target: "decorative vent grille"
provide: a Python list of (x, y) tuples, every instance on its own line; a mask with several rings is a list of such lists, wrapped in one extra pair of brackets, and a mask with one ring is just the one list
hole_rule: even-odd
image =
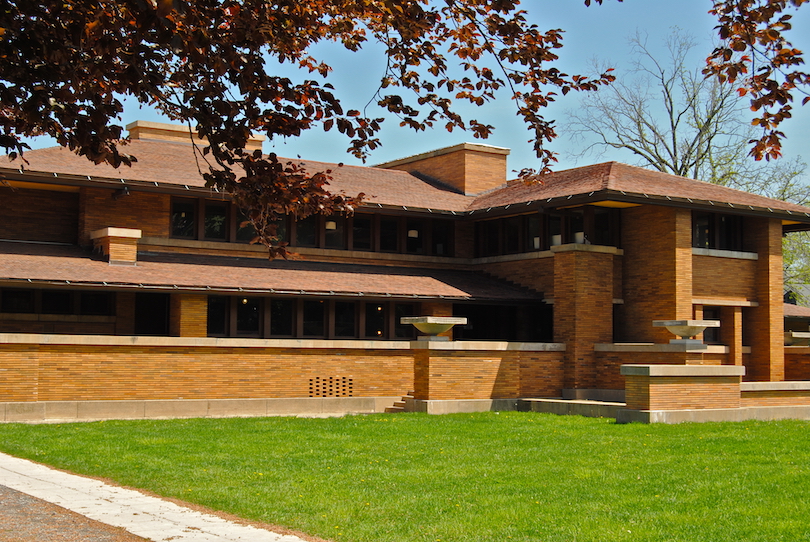
[(353, 379), (346, 377), (317, 377), (309, 379), (309, 397), (353, 397)]

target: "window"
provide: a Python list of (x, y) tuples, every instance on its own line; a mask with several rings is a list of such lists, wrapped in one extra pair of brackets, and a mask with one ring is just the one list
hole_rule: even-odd
[(311, 215), (304, 219), (296, 221), (295, 226), (295, 246), (306, 247), (316, 247), (318, 239), (318, 215)]
[(208, 336), (217, 337), (224, 337), (229, 335), (230, 298), (223, 296), (209, 296), (208, 301), (208, 316), (207, 320)]
[(113, 294), (106, 292), (82, 292), (80, 296), (80, 314), (85, 315), (106, 316), (115, 315)]
[(204, 239), (228, 241), (228, 204), (221, 202), (214, 202), (206, 201), (204, 208), (204, 222), (203, 235)]
[(303, 300), (303, 330), (302, 335), (306, 337), (321, 337), (325, 336), (325, 303), (321, 300)]
[(74, 293), (69, 291), (59, 290), (42, 290), (41, 311), (44, 314), (58, 314), (65, 315), (74, 313)]
[(417, 329), (411, 324), (402, 324), (400, 320), (403, 317), (415, 316), (415, 306), (412, 304), (394, 304), (394, 335), (396, 339), (413, 339), (416, 335), (415, 330)]
[(741, 250), (742, 244), (742, 217), (718, 213), (694, 211), (692, 215), (692, 222), (693, 232), (692, 247), (722, 250)]
[(371, 338), (384, 338), (386, 335), (385, 331), (386, 327), (386, 316), (385, 305), (381, 303), (367, 303), (365, 306), (365, 336)]
[(339, 338), (352, 337), (357, 337), (356, 312), (356, 302), (350, 302), (336, 301), (334, 305), (334, 336)]
[(379, 233), (380, 251), (387, 252), (399, 252), (399, 219), (391, 217), (381, 217), (379, 223)]
[(346, 249), (346, 218), (339, 216), (330, 216), (325, 218), (325, 226), (324, 247), (332, 249)]
[(453, 234), (453, 222), (448, 220), (433, 220), (432, 226), (431, 247), (431, 253), (436, 256), (451, 256), (453, 252), (452, 248)]
[(425, 237), (426, 233), (423, 220), (410, 219), (406, 221), (406, 253), (413, 254), (423, 254), (425, 251)]
[(293, 336), (295, 307), (295, 301), (291, 299), (271, 299), (270, 304), (270, 336), (285, 337)]
[(255, 297), (240, 297), (237, 302), (236, 313), (236, 334), (239, 336), (247, 336), (258, 337), (261, 333), (261, 323), (262, 299)]
[(135, 315), (134, 330), (136, 335), (165, 336), (169, 336), (169, 317), (170, 295), (161, 293), (136, 293), (135, 300)]
[(352, 234), (353, 232), (353, 250), (360, 250), (369, 251), (373, 250), (373, 231), (372, 229), (373, 221), (372, 217), (359, 215), (356, 215), (353, 219)]
[(0, 312), (7, 313), (35, 313), (35, 291), (26, 289), (3, 289), (2, 294), (2, 301), (0, 304)]
[(172, 199), (171, 224), (171, 237), (195, 239), (197, 235), (196, 228), (196, 201), (187, 199)]

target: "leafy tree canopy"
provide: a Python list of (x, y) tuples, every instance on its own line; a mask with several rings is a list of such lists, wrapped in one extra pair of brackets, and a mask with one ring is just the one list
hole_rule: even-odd
[[(95, 162), (118, 166), (136, 161), (121, 146), (122, 128), (116, 122), (124, 109), (119, 97), (129, 95), (195, 130), (210, 143), (198, 152), (211, 166), (203, 172), (209, 185), (231, 193), (237, 203), (246, 209), (272, 256), (284, 252), (275, 244), (274, 219), (280, 215), (350, 211), (362, 197), (328, 193), (329, 171), (311, 175), (297, 166), (244, 149), (251, 132), (272, 138), (296, 136), (311, 128), (335, 129), (348, 137), (349, 151), (362, 158), (380, 143), (376, 136), (381, 120), (354, 110), (344, 111), (331, 86), (311, 80), (294, 81), (274, 74), (278, 62), (295, 64), (301, 71), (326, 76), (332, 68), (314, 56), (313, 45), (330, 41), (354, 52), (373, 41), (383, 45), (388, 62), (377, 93), (377, 106), (399, 117), (401, 125), (420, 131), (432, 127), (471, 130), (476, 137), (487, 138), (493, 127), (459, 115), (455, 108), (458, 101), (482, 105), (502, 93), (515, 101), (517, 113), (527, 122), (544, 173), (555, 156), (543, 146), (557, 136), (552, 123), (543, 118), (542, 109), (558, 95), (574, 90), (594, 90), (614, 78), (607, 72), (593, 78), (563, 73), (553, 65), (563, 38), (560, 30), (543, 31), (529, 23), (516, 0), (0, 0), (0, 144), (14, 157), (27, 148), (20, 138), (47, 134), (66, 147)], [(766, 133), (753, 150), (761, 156), (778, 156), (780, 122), (789, 116), (793, 91), (808, 82), (807, 74), (796, 71), (803, 58), (781, 35), (790, 25), (785, 10), (809, 0), (731, 0), (714, 4), (724, 45), (713, 53), (706, 71), (737, 85), (763, 114), (758, 121)]]

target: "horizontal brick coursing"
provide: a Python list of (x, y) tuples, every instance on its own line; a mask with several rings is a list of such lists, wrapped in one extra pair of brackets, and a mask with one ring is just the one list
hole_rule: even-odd
[(794, 391), (787, 390), (783, 391), (743, 391), (741, 394), (741, 407), (770, 406), (799, 406), (810, 405), (810, 391), (806, 390), (798, 390)]
[(112, 199), (113, 190), (90, 188), (82, 188), (79, 206), (79, 244), (90, 245), (90, 232), (109, 227), (140, 229), (144, 237), (169, 237), (170, 217), (170, 195), (144, 192), (133, 192), (129, 195), (118, 199)]
[(401, 396), (413, 388), (413, 355), (405, 352), (350, 350), (343, 351), (255, 348), (123, 347), (46, 345), (32, 346), (5, 345), (0, 351), (0, 367), (3, 377), (0, 387), (0, 401), (145, 400), (160, 399), (291, 398), (309, 396), (310, 378), (348, 377), (353, 380), (353, 397)]
[(480, 266), (481, 270), (496, 277), (501, 278), (543, 294), (547, 297), (553, 297), (554, 285), (554, 257), (540, 259), (522, 260), (484, 264)]
[(797, 352), (792, 352), (793, 349), (785, 348), (785, 380), (790, 381), (795, 381), (810, 380), (810, 347), (801, 353)]
[(594, 389), (623, 389), (625, 385), (625, 377), (620, 374), (620, 367), (624, 364), (637, 364), (698, 365), (730, 365), (729, 356), (725, 354), (720, 354), (672, 352), (645, 352), (641, 353), (629, 352), (596, 352), (595, 371), (598, 376)]
[(733, 298), (751, 300), (756, 299), (755, 280), (757, 261), (707, 256), (693, 256), (692, 266), (693, 280), (693, 298)]
[(563, 372), (561, 353), (554, 352), (542, 353), (508, 352), (470, 352), (453, 351), (429, 354), (425, 351), (417, 353), (415, 367), (414, 398), (421, 400), (479, 399), (512, 399), (522, 397), (557, 397), (561, 395)]
[(640, 376), (638, 377), (628, 377), (625, 392), (627, 408), (634, 410), (670, 410), (691, 409), (740, 408), (739, 377), (657, 377), (653, 378)]
[(0, 186), (0, 239), (6, 239), (73, 243), (77, 241), (79, 214), (79, 194), (61, 191), (33, 190)]

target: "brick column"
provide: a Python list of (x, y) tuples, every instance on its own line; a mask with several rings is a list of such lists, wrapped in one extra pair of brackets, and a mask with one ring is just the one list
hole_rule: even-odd
[(173, 336), (188, 337), (207, 337), (207, 296), (194, 294), (172, 294), (170, 304), (170, 333)]
[[(563, 245), (552, 248), (554, 255), (554, 341), (567, 344), (564, 359), (564, 390), (599, 388), (595, 365), (594, 343), (613, 343), (613, 288), (614, 250), (607, 247), (588, 245)], [(566, 391), (564, 396), (576, 396), (576, 391)]]
[(643, 342), (666, 343), (673, 337), (665, 328), (652, 328), (652, 320), (687, 320), (693, 318), (692, 299), (692, 279), (691, 214), (690, 210), (661, 206), (646, 205), (623, 210), (622, 219), (622, 246), (624, 251), (623, 272), (623, 291), (625, 322), (622, 338), (627, 342)]
[(749, 325), (750, 329), (751, 354), (747, 374), (748, 380), (763, 381), (784, 381), (784, 332), (782, 246), (782, 228), (779, 219), (749, 219), (749, 226), (747, 233), (754, 248), (758, 255), (755, 282), (756, 294), (759, 305), (751, 308)]
[(93, 241), (94, 246), (101, 251), (111, 265), (135, 265), (137, 261), (137, 255), (138, 241), (141, 237), (141, 230), (122, 228), (109, 227), (91, 232), (90, 237)]
[(743, 366), (742, 346), (742, 307), (721, 307), (721, 327), (720, 327), (721, 341), (729, 347), (728, 364), (731, 365)]

